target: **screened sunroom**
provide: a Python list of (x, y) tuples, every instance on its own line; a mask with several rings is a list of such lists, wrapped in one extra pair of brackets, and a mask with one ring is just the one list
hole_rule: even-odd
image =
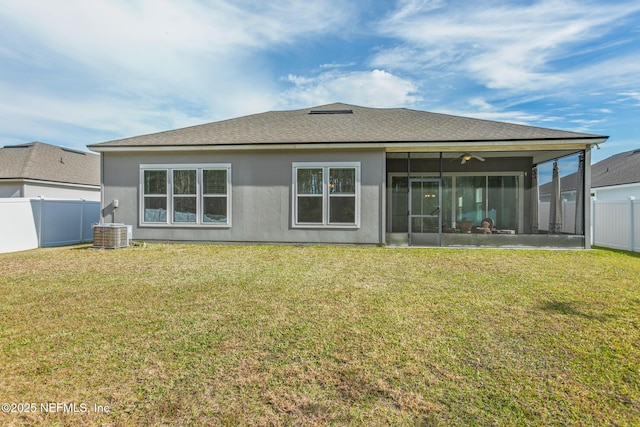
[[(585, 217), (589, 215), (584, 195), (590, 177), (585, 174), (585, 163), (589, 156), (589, 150), (547, 150), (538, 151), (388, 152), (386, 161), (387, 181), (387, 211), (386, 215), (387, 243), (391, 245), (462, 247), (544, 247), (583, 248), (589, 244), (585, 239)], [(567, 175), (578, 180), (576, 193), (569, 199), (559, 191), (560, 180)], [(541, 201), (539, 187), (548, 183), (559, 190)]]

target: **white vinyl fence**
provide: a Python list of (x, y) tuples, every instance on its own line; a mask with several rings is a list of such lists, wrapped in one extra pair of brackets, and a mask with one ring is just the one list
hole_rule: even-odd
[(604, 200), (596, 200), (592, 201), (592, 219), (593, 245), (640, 252), (640, 200), (635, 200), (631, 198), (627, 200), (612, 201)]
[[(575, 230), (576, 201), (569, 201), (562, 199), (562, 233), (574, 234)], [(550, 202), (539, 202), (538, 215), (538, 227), (539, 231), (549, 231), (549, 224)]]
[(0, 253), (20, 251), (42, 247), (58, 246), (93, 241), (93, 236), (92, 224), (97, 223), (99, 218), (100, 203), (96, 201), (47, 199), (39, 198), (6, 198), (0, 200)]

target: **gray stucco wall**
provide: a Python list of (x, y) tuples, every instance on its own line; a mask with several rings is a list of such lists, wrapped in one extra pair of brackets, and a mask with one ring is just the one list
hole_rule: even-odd
[[(385, 153), (381, 151), (314, 152), (302, 151), (214, 152), (102, 153), (104, 190), (101, 214), (104, 222), (115, 222), (133, 225), (133, 238), (138, 240), (236, 242), (315, 243), (340, 243), (375, 244), (384, 242)], [(204, 163), (230, 163), (232, 178), (232, 226), (227, 228), (152, 226), (141, 226), (139, 218), (140, 200), (139, 180), (141, 164), (200, 164)], [(308, 228), (302, 229), (292, 227), (292, 162), (361, 162), (360, 228), (356, 229)], [(114, 210), (111, 203), (116, 198), (120, 205)]]

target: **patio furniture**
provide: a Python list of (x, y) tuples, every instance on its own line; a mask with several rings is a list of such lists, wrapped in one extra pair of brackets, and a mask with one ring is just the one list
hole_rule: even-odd
[(471, 230), (474, 223), (473, 221), (457, 221), (457, 224), (460, 230), (460, 233), (467, 233), (467, 234), (471, 233)]

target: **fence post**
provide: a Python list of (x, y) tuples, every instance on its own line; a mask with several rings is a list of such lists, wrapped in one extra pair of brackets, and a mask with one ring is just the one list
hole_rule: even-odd
[(629, 196), (629, 204), (630, 222), (629, 226), (630, 234), (630, 248), (629, 250), (633, 252), (635, 247), (634, 236), (635, 232), (634, 227), (634, 203), (635, 197), (633, 196)]
[(43, 196), (39, 196), (39, 210), (38, 221), (37, 230), (38, 248), (42, 248), (42, 239), (43, 231), (42, 229), (43, 223), (42, 219), (44, 212), (43, 213), (44, 207), (44, 200)]
[(84, 242), (84, 217), (85, 203), (85, 199), (81, 199), (80, 214), (80, 232), (79, 234), (80, 240), (79, 244)]
[(595, 246), (596, 232), (595, 224), (596, 212), (596, 198), (595, 196), (591, 198), (590, 224), (590, 232), (591, 244)]

